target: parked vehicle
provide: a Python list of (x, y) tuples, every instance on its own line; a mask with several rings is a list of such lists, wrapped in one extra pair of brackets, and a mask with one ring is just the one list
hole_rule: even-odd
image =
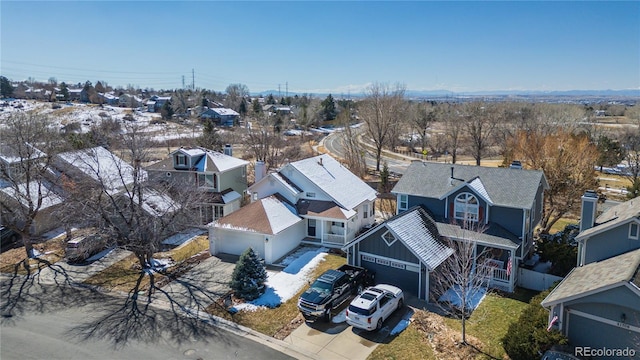
[(391, 285), (384, 284), (380, 284), (373, 287), (368, 288), (354, 299), (349, 306), (347, 310), (347, 323), (354, 327), (370, 331), (381, 329), (384, 321), (395, 311), (403, 307), (404, 299), (403, 291), (399, 288)]
[(93, 255), (103, 250), (107, 247), (106, 239), (100, 235), (94, 234), (95, 235), (81, 236), (68, 241), (66, 248), (66, 257), (69, 262), (83, 262)]
[(344, 264), (340, 268), (326, 271), (301, 295), (298, 301), (298, 307), (307, 321), (315, 321), (320, 318), (328, 322), (332, 317), (332, 310), (336, 309), (353, 295), (362, 292), (363, 289), (373, 283), (373, 274), (363, 268)]

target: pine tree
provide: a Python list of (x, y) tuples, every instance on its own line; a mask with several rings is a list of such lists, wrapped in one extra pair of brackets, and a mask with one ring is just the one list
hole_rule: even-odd
[(69, 100), (69, 93), (68, 88), (65, 82), (62, 82), (60, 85), (60, 93), (62, 94), (64, 102)]
[(321, 104), (322, 108), (322, 115), (324, 116), (324, 120), (330, 121), (335, 119), (337, 116), (337, 111), (334, 99), (330, 93), (325, 100), (323, 100)]
[(232, 275), (232, 280), (230, 284), (231, 289), (235, 291), (235, 295), (246, 300), (254, 300), (264, 293), (265, 289), (264, 283), (266, 282), (267, 278), (266, 269), (261, 260), (251, 247), (243, 252), (238, 261)]
[(0, 94), (4, 97), (9, 97), (13, 95), (14, 88), (9, 80), (9, 79), (4, 76), (0, 76)]

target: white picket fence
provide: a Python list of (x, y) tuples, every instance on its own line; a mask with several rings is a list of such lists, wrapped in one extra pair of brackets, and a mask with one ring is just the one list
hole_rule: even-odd
[(539, 291), (546, 290), (557, 281), (564, 279), (561, 277), (549, 274), (538, 272), (520, 267), (519, 266), (518, 272), (517, 285), (523, 288)]

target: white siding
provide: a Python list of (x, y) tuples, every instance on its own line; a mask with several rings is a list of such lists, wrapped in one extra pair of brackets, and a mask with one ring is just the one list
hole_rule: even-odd
[(306, 232), (305, 221), (302, 221), (282, 231), (276, 235), (266, 236), (270, 240), (266, 244), (266, 254), (265, 261), (267, 264), (271, 264), (281, 258), (289, 252), (296, 248), (300, 243), (302, 239), (306, 236)]
[(219, 253), (225, 253), (235, 255), (241, 255), (247, 248), (252, 247), (255, 252), (263, 259), (265, 255), (265, 250), (264, 235), (255, 233), (227, 229), (223, 229), (212, 227), (210, 230), (210, 234), (209, 238), (210, 242), (210, 250), (211, 254), (215, 255)]

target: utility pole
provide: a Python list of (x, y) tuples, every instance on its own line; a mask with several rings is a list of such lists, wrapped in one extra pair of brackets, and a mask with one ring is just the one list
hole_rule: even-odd
[(185, 77), (183, 74), (182, 79), (182, 88), (184, 91), (185, 87)]
[(284, 96), (288, 97), (288, 80), (286, 83), (286, 94), (285, 92), (286, 95)]
[(282, 85), (278, 84), (278, 97), (281, 97), (281, 86)]
[(195, 73), (193, 67), (192, 70), (192, 90), (195, 90)]

